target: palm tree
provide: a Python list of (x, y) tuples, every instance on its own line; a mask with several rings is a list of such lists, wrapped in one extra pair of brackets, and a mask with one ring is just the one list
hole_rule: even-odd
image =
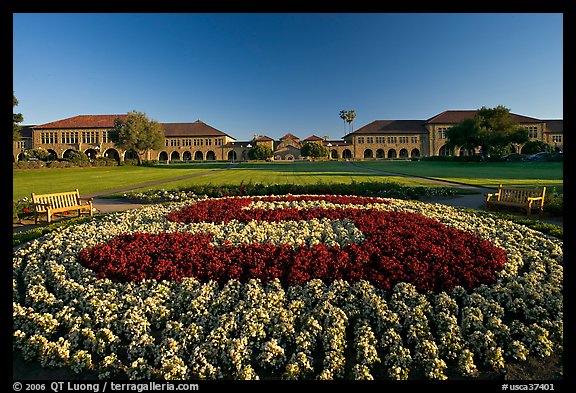
[(340, 117), (343, 121), (344, 119), (344, 132), (346, 132), (346, 119), (348, 115), (348, 111), (342, 110), (340, 112)]
[(353, 131), (353, 122), (356, 116), (356, 114), (354, 110), (349, 110), (351, 111), (347, 111), (345, 121), (348, 123), (350, 127), (350, 131)]

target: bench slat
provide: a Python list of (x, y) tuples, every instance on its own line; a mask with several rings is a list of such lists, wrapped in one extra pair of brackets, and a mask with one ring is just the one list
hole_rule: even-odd
[(530, 216), (532, 209), (538, 209), (540, 214), (543, 212), (544, 200), (546, 190), (546, 186), (539, 189), (511, 188), (504, 187), (500, 183), (497, 194), (488, 194), (486, 198), (486, 209), (490, 206), (502, 206), (519, 207), (523, 208), (527, 211), (527, 215)]
[(32, 193), (32, 201), (34, 205), (35, 215), (35, 222), (37, 223), (39, 214), (46, 214), (49, 223), (53, 214), (68, 211), (78, 211), (79, 216), (85, 210), (92, 216), (93, 214), (92, 203), (91, 199), (87, 199), (87, 204), (81, 204), (80, 195), (77, 188), (74, 192), (67, 192), (47, 194), (38, 194)]

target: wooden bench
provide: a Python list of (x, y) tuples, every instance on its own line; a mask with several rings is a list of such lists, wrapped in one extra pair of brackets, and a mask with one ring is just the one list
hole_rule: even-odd
[(543, 211), (546, 187), (538, 188), (512, 188), (504, 187), (500, 184), (497, 193), (486, 194), (486, 210), (489, 210), (489, 207), (497, 207), (499, 206), (520, 208), (525, 209), (529, 218), (533, 209), (538, 209), (540, 215)]
[(81, 197), (77, 188), (75, 191), (69, 192), (64, 192), (48, 194), (31, 194), (35, 217), (35, 224), (37, 224), (39, 216), (46, 214), (48, 224), (52, 221), (52, 217), (57, 214), (73, 211), (77, 211), (79, 216), (83, 213), (89, 214), (93, 217), (93, 207), (92, 202), (93, 198), (89, 197)]

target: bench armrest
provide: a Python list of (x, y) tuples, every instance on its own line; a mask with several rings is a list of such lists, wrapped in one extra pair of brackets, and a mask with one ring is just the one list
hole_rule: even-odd
[(528, 201), (532, 201), (543, 200), (544, 197), (540, 196), (541, 197), (528, 197), (527, 199)]
[(492, 197), (497, 197), (498, 195), (498, 193), (490, 193), (486, 194), (486, 201), (490, 201)]

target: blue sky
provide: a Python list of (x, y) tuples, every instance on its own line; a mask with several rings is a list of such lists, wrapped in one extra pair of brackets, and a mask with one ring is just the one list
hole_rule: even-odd
[(544, 119), (563, 119), (563, 15), (559, 13), (447, 13), (352, 13), (199, 14), (141, 13), (132, 14), (88, 13), (15, 13), (13, 17), (13, 90), (20, 104), (13, 110), (24, 115), (24, 124), (41, 124), (81, 114), (114, 114), (137, 110), (160, 122), (191, 122), (199, 119), (240, 140), (250, 139), (254, 133), (277, 138), (289, 132), (304, 138), (313, 134), (338, 139), (345, 135), (344, 123), (339, 117), (340, 110), (356, 110), (354, 130), (376, 119), (426, 119), (448, 109), (474, 109), (504, 105), (514, 113)]

